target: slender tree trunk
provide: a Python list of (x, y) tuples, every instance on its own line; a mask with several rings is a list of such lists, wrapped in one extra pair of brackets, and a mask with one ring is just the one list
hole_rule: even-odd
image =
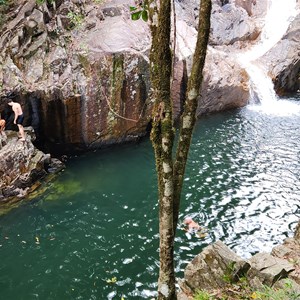
[(151, 139), (154, 150), (158, 180), (159, 202), (159, 222), (160, 244), (160, 265), (158, 285), (158, 300), (172, 300), (176, 299), (175, 279), (174, 268), (174, 238), (177, 224), (180, 201), (180, 197), (185, 169), (192, 133), (196, 118), (197, 99), (202, 81), (202, 72), (204, 64), (210, 26), (210, 20), (211, 0), (201, 0), (198, 37), (191, 74), (188, 83), (188, 87), (184, 110), (181, 120), (180, 136), (175, 163), (173, 162), (172, 153), (174, 141), (174, 136), (171, 95), (170, 86), (172, 66), (172, 57), (170, 48), (171, 20), (171, 0), (160, 0), (158, 7), (154, 4), (157, 2), (154, 0), (147, 2), (149, 5), (149, 13), (151, 25), (152, 43), (150, 54), (151, 70), (151, 79), (153, 92), (152, 96), (155, 101), (153, 112), (153, 118), (151, 135)]
[(152, 143), (154, 148), (158, 178), (159, 200), (159, 222), (160, 244), (160, 267), (158, 285), (158, 299), (176, 299), (175, 281), (173, 255), (174, 250), (173, 243), (174, 239), (173, 218), (173, 198), (174, 194), (173, 179), (173, 168), (172, 151), (174, 138), (170, 85), (172, 62), (172, 57), (170, 48), (171, 6), (171, 0), (161, 0), (160, 2), (157, 27), (154, 23), (151, 27), (152, 31), (151, 64), (151, 75), (153, 91), (153, 95), (155, 100), (151, 136)]
[(210, 29), (211, 0), (201, 0), (200, 6), (199, 19), (197, 42), (193, 58), (192, 70), (188, 82), (188, 87), (184, 107), (184, 111), (181, 117), (179, 139), (174, 166), (174, 200), (173, 219), (175, 231), (177, 225), (180, 205), (180, 201), (185, 169), (193, 131), (196, 120), (196, 113), (198, 101), (197, 100), (202, 82), (203, 76), (202, 74), (205, 62), (207, 48)]

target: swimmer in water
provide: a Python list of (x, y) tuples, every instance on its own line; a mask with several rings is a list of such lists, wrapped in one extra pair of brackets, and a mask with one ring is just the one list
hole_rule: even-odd
[(187, 226), (185, 230), (190, 233), (197, 233), (200, 229), (201, 231), (201, 228), (199, 224), (194, 221), (193, 220), (191, 217), (187, 217), (185, 218), (183, 223)]

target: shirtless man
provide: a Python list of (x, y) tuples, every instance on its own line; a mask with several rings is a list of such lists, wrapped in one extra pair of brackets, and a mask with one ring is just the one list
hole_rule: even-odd
[(20, 139), (21, 141), (25, 141), (25, 135), (23, 125), (22, 126), (24, 118), (22, 109), (20, 104), (9, 99), (7, 104), (11, 106), (13, 111), (14, 111), (14, 124), (17, 124), (19, 131), (20, 135)]

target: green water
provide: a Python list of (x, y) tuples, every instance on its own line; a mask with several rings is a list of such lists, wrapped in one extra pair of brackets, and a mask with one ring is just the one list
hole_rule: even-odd
[[(72, 299), (130, 299), (149, 299), (155, 295), (158, 266), (158, 212), (155, 169), (151, 144), (147, 140), (140, 143), (92, 153), (70, 159), (67, 164), (67, 168), (48, 188), (43, 194), (0, 217), (0, 299), (10, 300), (51, 299), (57, 300)], [(300, 213), (300, 111), (299, 102), (295, 102), (290, 114), (268, 114), (248, 108), (204, 117), (197, 125), (187, 169), (180, 220), (189, 215), (208, 229), (207, 236), (202, 239), (186, 236), (184, 231), (178, 230), (175, 250), (177, 276), (182, 276), (186, 265), (203, 247), (219, 238), (239, 254), (246, 257), (258, 251), (268, 251), (287, 236), (292, 234)], [(106, 282), (116, 277), (116, 283)]]

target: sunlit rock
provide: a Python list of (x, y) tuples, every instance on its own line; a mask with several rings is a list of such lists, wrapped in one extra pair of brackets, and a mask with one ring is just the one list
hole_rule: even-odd
[(269, 75), (273, 80), (275, 87), (276, 91), (280, 94), (296, 92), (299, 90), (300, 84), (299, 78), (300, 62), (300, 15), (298, 14), (291, 24), (287, 32), (283, 37), (276, 45), (261, 58), (261, 63), (267, 67), (269, 71)]
[(238, 256), (220, 241), (217, 242), (207, 247), (189, 263), (184, 272), (184, 276), (187, 286), (194, 290), (197, 289), (217, 289), (225, 286), (228, 282), (224, 278), (232, 276), (232, 279), (247, 272), (250, 267), (249, 263)]
[(247, 285), (257, 291), (262, 290), (267, 286), (274, 288), (286, 289), (287, 285), (285, 280), (289, 280), (289, 292), (296, 294), (300, 292), (300, 267), (299, 263), (300, 257), (300, 248), (299, 235), (300, 221), (295, 232), (294, 238), (287, 238), (282, 245), (278, 245), (273, 249), (271, 254), (265, 253), (257, 253), (248, 260), (244, 260), (238, 256), (220, 241), (218, 241), (208, 246), (189, 263), (186, 268), (184, 274), (184, 280), (179, 280), (180, 291), (178, 295), (180, 300), (186, 299), (198, 290), (206, 290), (212, 293), (215, 291), (222, 294), (222, 288), (225, 291), (229, 289), (231, 284), (237, 286), (243, 277)]
[(210, 45), (231, 45), (238, 41), (248, 41), (248, 42), (257, 38), (260, 32), (260, 28), (257, 27), (254, 19), (250, 18), (246, 10), (241, 7), (238, 7), (233, 4), (227, 4), (221, 7), (216, 5), (213, 8), (211, 17), (211, 21), (212, 25), (211, 28)]
[[(12, 4), (5, 14), (5, 21), (0, 29), (0, 53), (2, 65), (0, 76), (2, 84), (1, 94), (4, 95), (13, 90), (17, 92), (19, 101), (26, 112), (26, 125), (33, 125), (40, 145), (47, 145), (51, 150), (70, 151), (92, 148), (134, 140), (147, 134), (151, 120), (152, 101), (150, 97), (149, 53), (151, 41), (148, 24), (140, 20), (133, 22), (130, 17), (129, 5), (135, 5), (134, 1), (113, 0), (105, 1), (61, 1), (39, 4), (36, 0), (29, 1), (21, 0)], [(202, 90), (202, 95), (199, 99), (198, 115), (246, 105), (249, 97), (249, 81), (245, 72), (235, 60), (235, 52), (245, 50), (258, 39), (262, 26), (262, 19), (266, 10), (267, 1), (236, 0), (228, 1), (214, 0), (213, 5), (211, 34)], [(176, 55), (172, 93), (176, 119), (182, 110), (188, 74), (190, 70), (197, 32), (199, 4), (197, 0), (179, 0), (174, 2), (176, 7)], [(298, 84), (297, 74), (298, 62), (295, 57), (297, 41), (293, 42), (292, 30), (283, 41), (287, 46), (277, 49), (281, 59), (274, 64), (270, 63), (270, 73), (276, 83), (277, 90), (295, 90)], [(4, 104), (0, 102), (0, 111), (4, 110)]]
[(204, 81), (202, 86), (202, 90), (197, 111), (197, 115), (236, 108), (246, 106), (250, 97), (249, 84), (249, 76), (231, 55), (211, 48), (209, 48), (206, 61)]

